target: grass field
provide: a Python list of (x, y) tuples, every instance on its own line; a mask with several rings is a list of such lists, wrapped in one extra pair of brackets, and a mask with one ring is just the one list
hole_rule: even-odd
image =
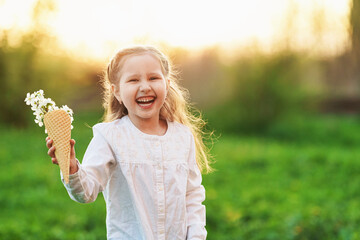
[[(358, 118), (332, 117), (318, 117), (290, 124), (279, 124), (262, 136), (239, 136), (221, 135), (211, 151), (217, 161), (214, 165), (216, 172), (204, 176), (203, 183), (207, 191), (206, 202), (208, 239), (342, 239), (360, 239), (360, 122)], [(44, 130), (34, 126), (29, 129), (17, 129), (0, 127), (1, 136), (0, 141), (0, 239), (8, 240), (19, 239), (106, 239), (105, 218), (105, 204), (101, 195), (93, 204), (81, 204), (71, 201), (60, 181), (58, 167), (52, 164), (46, 153)], [(77, 141), (76, 148), (78, 158), (81, 158), (92, 135), (91, 129), (85, 125), (95, 124), (101, 116), (84, 114), (76, 118), (73, 136)]]

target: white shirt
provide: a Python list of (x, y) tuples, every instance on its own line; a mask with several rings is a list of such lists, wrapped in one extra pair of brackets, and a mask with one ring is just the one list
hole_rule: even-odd
[(82, 164), (78, 163), (79, 171), (69, 177), (69, 184), (64, 184), (71, 198), (77, 202), (86, 203), (94, 201), (97, 197), (99, 192), (103, 192), (107, 210), (106, 222), (108, 239), (145, 240), (166, 239), (170, 240), (183, 239), (205, 239), (207, 234), (205, 227), (205, 206), (201, 204), (205, 198), (205, 190), (201, 183), (202, 179), (201, 174), (195, 160), (195, 146), (193, 136), (188, 128), (180, 123), (169, 122), (167, 131), (164, 136), (149, 135), (142, 132), (134, 126), (127, 115), (110, 123), (98, 123), (93, 128), (93, 137), (86, 151)]

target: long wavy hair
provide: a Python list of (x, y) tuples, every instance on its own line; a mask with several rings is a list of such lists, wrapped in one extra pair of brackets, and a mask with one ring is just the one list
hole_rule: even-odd
[[(104, 89), (103, 106), (105, 110), (104, 116), (103, 118), (104, 122), (110, 122), (123, 117), (129, 113), (125, 106), (116, 99), (111, 87), (112, 84), (117, 85), (119, 82), (121, 68), (127, 56), (146, 54), (151, 54), (159, 60), (163, 74), (169, 81), (168, 91), (166, 99), (160, 111), (160, 118), (171, 122), (175, 121), (186, 125), (191, 131), (195, 139), (196, 155), (196, 161), (201, 171), (207, 173), (212, 171), (209, 160), (210, 158), (209, 150), (204, 143), (204, 136), (211, 136), (211, 134), (205, 134), (204, 129), (205, 123), (198, 111), (195, 110), (191, 105), (189, 101), (189, 94), (187, 90), (179, 86), (177, 74), (173, 69), (172, 65), (166, 56), (159, 50), (152, 46), (145, 46), (141, 45), (122, 49), (116, 53), (109, 63), (106, 70), (103, 75), (102, 84)], [(195, 111), (199, 114), (194, 114)]]

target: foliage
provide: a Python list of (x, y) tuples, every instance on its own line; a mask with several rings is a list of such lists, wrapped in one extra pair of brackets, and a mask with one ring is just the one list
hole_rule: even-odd
[[(359, 239), (360, 208), (360, 181), (358, 177), (360, 170), (359, 134), (360, 130), (359, 119), (333, 116), (329, 117), (305, 117), (296, 121), (271, 126), (264, 137), (223, 135), (211, 150), (216, 160), (214, 167), (216, 171), (203, 177), (203, 183), (206, 189), (206, 197), (208, 239), (282, 239), (286, 240), (315, 239)], [(52, 165), (46, 153), (45, 135), (35, 124), (31, 124), (29, 129), (17, 129), (6, 127), (0, 127), (1, 136), (0, 143), (0, 184), (2, 188), (0, 192), (0, 239), (105, 239), (105, 205), (101, 196), (93, 203), (84, 205), (73, 202), (67, 194), (59, 179), (59, 167)], [(73, 136), (77, 141), (76, 147), (77, 155), (80, 160), (92, 135), (90, 127), (101, 119), (101, 113), (75, 113)]]
[(90, 64), (76, 61), (65, 56), (58, 56), (47, 53), (40, 46), (45, 37), (37, 32), (32, 32), (21, 35), (17, 44), (12, 44), (10, 35), (15, 34), (10, 31), (4, 31), (0, 33), (0, 77), (1, 81), (0, 96), (0, 123), (4, 123), (16, 126), (25, 126), (28, 122), (30, 116), (24, 103), (24, 98), (27, 92), (32, 92), (38, 89), (43, 89), (57, 101), (68, 104), (76, 99), (83, 98), (85, 94), (93, 94), (94, 90), (89, 90), (87, 84), (93, 81), (98, 72), (98, 67), (95, 67)]
[(28, 89), (31, 85), (33, 81), (32, 77), (35, 71), (34, 67), (35, 57), (37, 53), (37, 49), (31, 41), (30, 42), (31, 36), (24, 36), (21, 40), (21, 45), (17, 48), (10, 47), (8, 33), (4, 31), (0, 40), (0, 77), (2, 85), (0, 89), (0, 100), (1, 104), (0, 113), (1, 111), (0, 118), (1, 122), (12, 122), (16, 124), (20, 124), (24, 122), (26, 118), (26, 113), (22, 111), (18, 112), (18, 106), (23, 102), (20, 96), (24, 96), (27, 92), (23, 89)]
[(231, 133), (262, 132), (278, 120), (289, 115), (297, 115), (306, 112), (312, 112), (315, 108), (321, 95), (321, 88), (318, 83), (321, 73), (321, 69), (311, 60), (298, 55), (287, 53), (279, 53), (278, 55), (268, 56), (261, 55), (252, 57), (248, 59), (241, 59), (227, 69), (232, 88), (228, 93), (228, 100), (205, 113), (212, 123), (214, 128)]
[(316, 145), (325, 143), (330, 146), (331, 145), (350, 147), (358, 146), (360, 142), (360, 115), (351, 115), (347, 116), (337, 115), (302, 115), (304, 116), (293, 117), (285, 119), (282, 119), (273, 124), (266, 132), (263, 132), (263, 136), (268, 138), (277, 139), (283, 141), (295, 141), (300, 144), (312, 144)]

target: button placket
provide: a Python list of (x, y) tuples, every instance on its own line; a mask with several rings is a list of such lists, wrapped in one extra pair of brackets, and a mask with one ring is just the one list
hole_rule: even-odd
[(161, 145), (159, 141), (156, 141), (154, 145), (155, 145), (156, 157), (157, 164), (156, 171), (156, 188), (158, 203), (158, 221), (157, 225), (158, 231), (158, 239), (165, 239), (165, 198), (164, 185), (162, 159), (163, 161), (162, 154), (162, 149)]

